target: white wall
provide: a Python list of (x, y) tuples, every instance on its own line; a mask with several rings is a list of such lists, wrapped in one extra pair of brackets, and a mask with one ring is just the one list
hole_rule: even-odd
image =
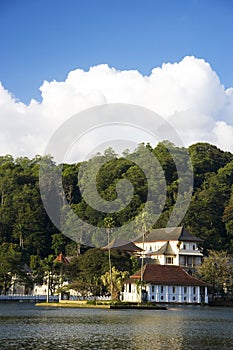
[[(124, 287), (123, 297), (123, 301), (134, 302), (139, 302), (141, 301), (141, 297), (140, 286), (138, 289), (136, 283), (131, 283), (131, 284), (125, 284)], [(131, 292), (130, 289), (130, 285), (131, 285)]]
[[(177, 303), (200, 303), (203, 301), (201, 300), (200, 287), (198, 286), (173, 286), (147, 285), (148, 297), (148, 301), (160, 302)], [(208, 304), (208, 300), (207, 287), (205, 287), (205, 293), (204, 302)]]
[(47, 284), (39, 285), (35, 284), (33, 290), (32, 295), (47, 295)]
[[(181, 242), (177, 240), (175, 241), (169, 241), (171, 247), (174, 252), (175, 256), (173, 256), (173, 265), (179, 266), (180, 264), (179, 254), (181, 253), (185, 255), (186, 254), (190, 256), (192, 256), (191, 255), (195, 257), (195, 265), (197, 266), (201, 264), (201, 258), (203, 255), (198, 249), (197, 244), (194, 242)], [(145, 242), (144, 246), (145, 254), (149, 254), (150, 252), (154, 252), (160, 249), (166, 242), (164, 241), (160, 241), (156, 242)], [(162, 255), (152, 255), (151, 258), (154, 259), (158, 259), (159, 264), (164, 265), (166, 265), (166, 256)], [(141, 248), (143, 247), (143, 243), (137, 243), (135, 244)]]
[[(147, 300), (153, 302), (162, 303), (160, 302), (169, 303), (192, 303), (190, 304), (197, 303), (199, 304), (203, 301), (201, 300), (200, 287), (198, 286), (171, 286), (151, 285), (147, 285), (145, 289), (147, 290), (148, 295)], [(123, 295), (125, 301), (137, 302), (141, 300), (140, 297), (140, 291), (137, 292), (136, 284), (131, 284), (131, 292), (129, 292), (129, 287), (128, 283), (125, 287)], [(204, 301), (207, 305), (208, 301), (207, 287), (205, 287), (205, 294)]]

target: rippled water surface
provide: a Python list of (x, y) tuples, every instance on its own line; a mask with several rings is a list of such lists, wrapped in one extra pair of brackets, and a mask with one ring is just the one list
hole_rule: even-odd
[(182, 349), (187, 350), (197, 349), (204, 350), (220, 350), (233, 349), (233, 308), (187, 307), (169, 307), (167, 311), (144, 310), (121, 310), (87, 309), (38, 308), (32, 304), (16, 303), (0, 303), (0, 350), (29, 350), (33, 349), (40, 350), (44, 349), (55, 350), (91, 349), (102, 350), (121, 349), (138, 350), (155, 350), (159, 349), (176, 350)]

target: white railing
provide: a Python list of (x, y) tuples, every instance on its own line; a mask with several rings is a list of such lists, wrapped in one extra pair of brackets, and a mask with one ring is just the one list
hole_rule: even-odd
[[(15, 295), (0, 295), (0, 301), (46, 301), (46, 295), (19, 295), (13, 294)], [(58, 296), (52, 295), (54, 296), (49, 296), (50, 301), (55, 300), (53, 301), (58, 301)]]

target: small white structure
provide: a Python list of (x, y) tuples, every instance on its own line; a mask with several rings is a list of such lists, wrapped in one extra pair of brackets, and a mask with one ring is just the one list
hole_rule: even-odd
[(124, 286), (123, 301), (134, 302), (148, 301), (158, 303), (172, 303), (195, 304), (208, 304), (208, 293), (207, 288), (209, 284), (195, 278), (190, 275), (179, 266), (173, 266), (153, 264), (146, 264), (143, 269), (142, 278), (143, 283), (141, 283), (141, 270), (129, 277)]
[(46, 296), (48, 293), (48, 286), (45, 282), (43, 285), (35, 284), (33, 289), (32, 294), (34, 296)]
[(7, 295), (31, 295), (32, 290), (31, 289), (26, 283), (22, 282), (19, 281), (16, 275), (12, 277), (12, 280), (11, 285), (7, 293)]
[(155, 229), (149, 232), (144, 235), (144, 241), (142, 236), (135, 240), (134, 243), (145, 251), (142, 253), (145, 257), (149, 257), (155, 260), (157, 264), (166, 265), (171, 265), (180, 266), (186, 269), (195, 269), (196, 267), (201, 265), (203, 255), (197, 245), (203, 241), (201, 239), (192, 235), (183, 227), (176, 227), (170, 228)]

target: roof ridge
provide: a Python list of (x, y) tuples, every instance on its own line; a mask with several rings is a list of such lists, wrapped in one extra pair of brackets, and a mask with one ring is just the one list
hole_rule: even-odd
[(208, 283), (190, 275), (182, 267), (175, 265), (171, 265), (149, 264), (146, 263), (143, 268), (143, 272), (141, 269), (129, 277), (132, 280), (136, 280), (142, 278), (147, 283), (169, 284), (180, 285), (201, 286), (205, 285), (205, 286), (209, 285)]

